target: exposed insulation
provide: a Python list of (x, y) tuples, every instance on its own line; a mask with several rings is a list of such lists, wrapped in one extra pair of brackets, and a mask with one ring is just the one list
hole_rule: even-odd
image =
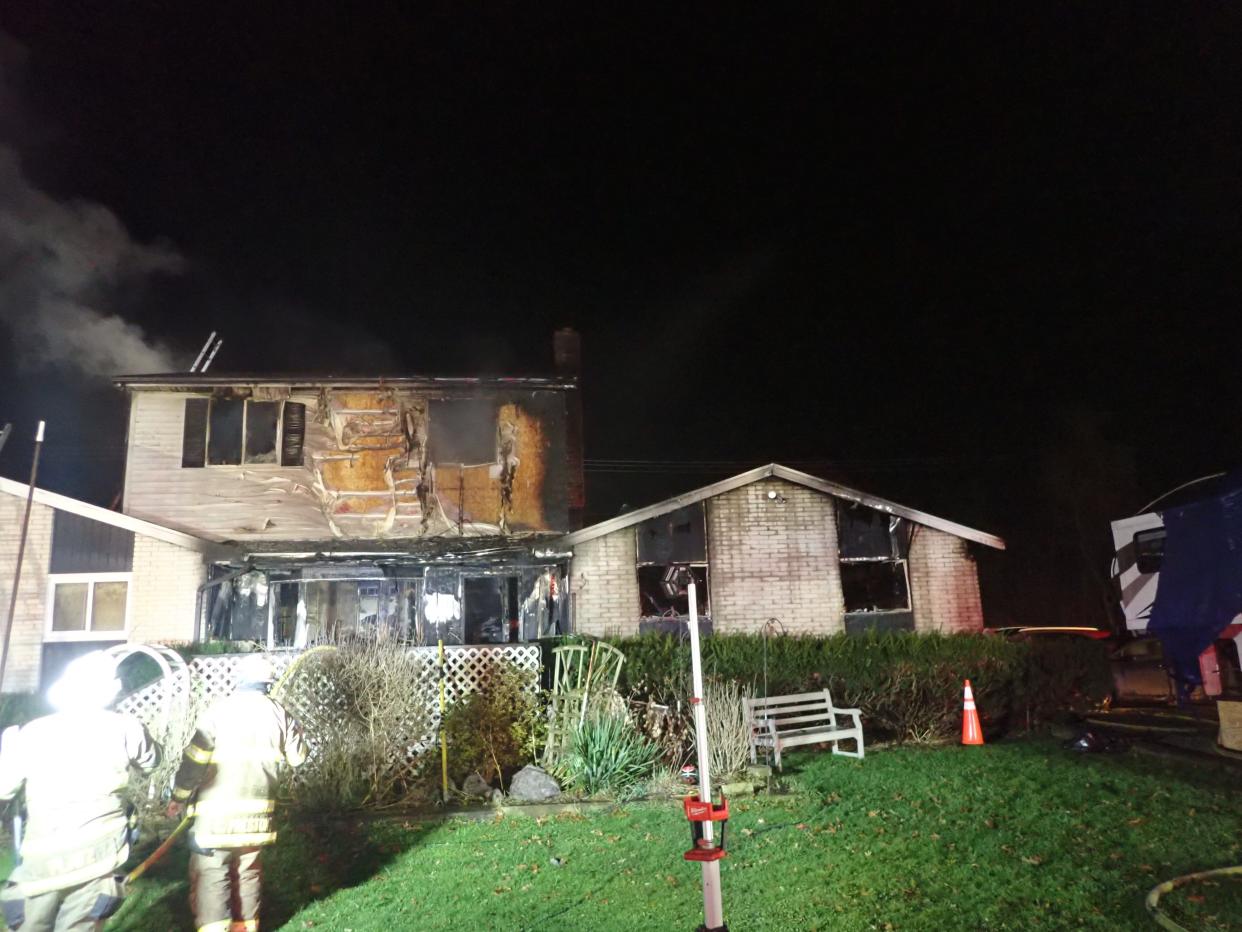
[[(523, 403), (532, 393), (494, 392), (495, 404), (477, 406), (487, 424), (470, 413), (463, 425), (477, 438), (472, 447), (484, 450), (491, 436), (492, 462), (460, 464), (431, 462), (428, 438), (439, 397), (424, 389), (334, 389), (326, 387), (314, 393), (264, 387), (263, 400), (284, 400), (306, 404), (302, 466), (259, 464), (188, 469), (178, 466), (181, 420), (187, 393), (136, 392), (132, 416), (127, 510), (216, 538), (233, 539), (315, 537), (387, 538), (501, 534), (566, 529), (548, 526), (549, 499), (555, 515), (564, 504), (566, 490), (549, 488), (549, 458), (554, 448), (551, 437), (564, 435), (563, 406)], [(241, 388), (218, 390), (233, 394)]]

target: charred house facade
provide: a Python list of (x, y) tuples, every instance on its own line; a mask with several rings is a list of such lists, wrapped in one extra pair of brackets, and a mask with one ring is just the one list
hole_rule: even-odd
[(229, 556), (212, 563), (197, 590), (193, 639), (254, 640), (269, 647), (295, 647), (352, 637), (389, 637), (416, 643), (510, 643), (568, 631), (567, 556), (556, 541), (581, 524), (583, 491), (577, 335), (560, 330), (555, 336), (556, 375), (545, 378), (351, 378), (181, 374), (117, 379), (131, 399), (123, 511), (129, 515), (219, 544)]

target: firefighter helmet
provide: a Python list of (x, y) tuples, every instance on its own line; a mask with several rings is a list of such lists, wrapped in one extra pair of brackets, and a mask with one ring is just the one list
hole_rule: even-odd
[(93, 651), (71, 661), (66, 667), (60, 678), (48, 690), (48, 699), (51, 705), (60, 711), (81, 711), (107, 708), (121, 691), (122, 685), (118, 677), (116, 660), (104, 651)]
[(238, 687), (259, 687), (270, 686), (276, 679), (275, 671), (270, 661), (261, 654), (252, 654), (245, 657), (238, 663), (237, 669)]

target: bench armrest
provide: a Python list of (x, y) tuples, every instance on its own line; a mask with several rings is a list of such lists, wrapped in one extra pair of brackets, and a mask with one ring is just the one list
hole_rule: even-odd
[(835, 708), (831, 710), (836, 714), (841, 714), (857, 716), (861, 716), (861, 710), (856, 708)]

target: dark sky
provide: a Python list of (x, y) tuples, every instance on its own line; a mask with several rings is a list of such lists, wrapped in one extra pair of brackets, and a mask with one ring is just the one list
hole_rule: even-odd
[[(1104, 411), (1111, 439), (1139, 450), (1141, 485), (1152, 490), (1235, 461), (1242, 438), (1237, 317), (1242, 286), (1241, 13), (1226, 3), (1138, 9), (1131, 5), (839, 5), (808, 17), (726, 13), (721, 5), (622, 14), (575, 5), (287, 4), (135, 4), (5, 4), (0, 27), (11, 39), (4, 133), (30, 183), (61, 203), (82, 198), (108, 207), (139, 243), (161, 242), (184, 257), (184, 271), (109, 290), (98, 306), (129, 319), (188, 364), (212, 328), (226, 338), (216, 370), (533, 373), (549, 369), (551, 330), (569, 324), (583, 332), (589, 494), (594, 518), (770, 460), (793, 462), (1007, 533), (1006, 499), (1064, 408)], [(32, 324), (13, 314), (0, 323), (0, 421), (14, 420), (20, 434), (0, 456), (0, 474), (23, 475), (33, 419), (49, 418), (46, 485), (100, 501), (118, 486), (124, 399), (68, 368), (24, 364), (11, 330)], [(600, 460), (652, 461), (618, 474)]]

